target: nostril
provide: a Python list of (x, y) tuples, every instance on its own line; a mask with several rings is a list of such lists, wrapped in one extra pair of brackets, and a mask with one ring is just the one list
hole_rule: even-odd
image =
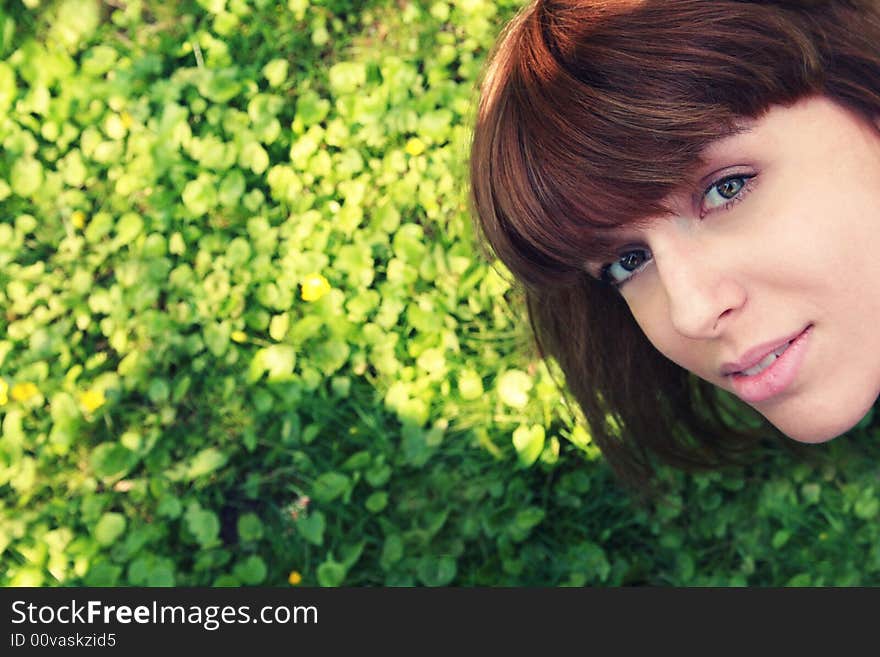
[(713, 331), (717, 332), (720, 323), (727, 317), (734, 312), (734, 308), (728, 308), (718, 315), (714, 324)]

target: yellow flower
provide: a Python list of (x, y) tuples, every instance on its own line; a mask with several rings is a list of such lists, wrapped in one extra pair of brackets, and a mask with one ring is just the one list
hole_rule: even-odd
[(8, 401), (8, 385), (4, 379), (0, 379), (0, 406), (5, 405)]
[(121, 118), (115, 114), (108, 114), (104, 122), (104, 131), (107, 136), (114, 140), (119, 140), (125, 137), (127, 130)]
[(124, 127), (128, 129), (132, 126), (133, 122), (132, 116), (127, 112), (123, 111), (120, 116), (121, 121)]
[(90, 413), (102, 406), (107, 401), (102, 391), (89, 390), (80, 394), (79, 399), (80, 403), (85, 410)]
[(14, 384), (11, 390), (11, 395), (12, 399), (19, 402), (23, 402), (39, 394), (39, 391), (36, 385), (31, 382), (27, 382), (23, 383)]
[(301, 298), (305, 301), (311, 302), (319, 299), (329, 292), (331, 287), (327, 279), (321, 274), (314, 273), (306, 276), (302, 283)]
[(230, 337), (234, 342), (238, 343), (242, 343), (247, 341), (247, 334), (243, 331), (238, 330), (232, 332)]
[(417, 137), (412, 137), (414, 138), (409, 139), (404, 149), (406, 153), (412, 156), (416, 156), (420, 155), (425, 152), (426, 146), (422, 140)]
[(298, 571), (294, 570), (289, 573), (288, 581), (291, 585), (295, 586), (301, 583), (302, 579), (302, 575)]
[(86, 216), (84, 212), (78, 210), (71, 213), (71, 221), (75, 229), (82, 229), (85, 225)]

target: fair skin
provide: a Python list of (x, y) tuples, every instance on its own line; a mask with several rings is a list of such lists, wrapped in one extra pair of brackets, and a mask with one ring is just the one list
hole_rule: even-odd
[(589, 264), (594, 276), (605, 266), (606, 277), (615, 282), (648, 340), (666, 357), (702, 378), (741, 397), (790, 438), (812, 443), (830, 440), (851, 428), (865, 415), (880, 394), (880, 228), (880, 127), (823, 97), (809, 97), (789, 107), (775, 106), (740, 133), (717, 141), (706, 151), (698, 188), (669, 199), (674, 214), (653, 219), (642, 228), (624, 228), (615, 233), (620, 261)]

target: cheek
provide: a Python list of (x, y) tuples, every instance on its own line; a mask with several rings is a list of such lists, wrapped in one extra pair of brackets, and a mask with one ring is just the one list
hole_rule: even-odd
[(633, 299), (628, 301), (631, 313), (636, 322), (651, 344), (663, 355), (680, 366), (692, 372), (700, 374), (699, 360), (692, 340), (685, 339), (673, 326), (670, 319), (670, 314), (664, 296), (661, 291), (638, 299)]
[(650, 343), (665, 357), (682, 368), (711, 383), (723, 387), (726, 383), (716, 370), (716, 362), (711, 352), (713, 345), (711, 341), (696, 341), (682, 335), (673, 325), (666, 297), (662, 290), (658, 289), (637, 298), (628, 299), (631, 314)]
[(810, 277), (819, 275), (829, 280), (852, 280), (860, 274), (880, 271), (877, 259), (868, 255), (879, 242), (880, 197), (875, 183), (868, 184), (844, 165), (836, 174), (836, 184), (804, 187), (804, 179), (819, 180), (827, 176), (821, 170), (788, 175), (761, 200), (766, 199), (758, 214), (764, 221), (760, 231), (761, 239), (754, 242), (755, 254), (769, 267), (775, 258), (779, 271), (791, 275), (801, 272)]
[(773, 216), (780, 217), (775, 226), (769, 226), (762, 239), (757, 241), (752, 252), (754, 266), (749, 277), (774, 292), (799, 293), (804, 300), (811, 300), (809, 294), (833, 292), (835, 301), (841, 301), (866, 286), (876, 290), (876, 281), (880, 280), (880, 260), (871, 255), (880, 245), (880, 224), (877, 219), (880, 207), (865, 208), (850, 198), (843, 197), (836, 205), (823, 198), (817, 198), (815, 204), (798, 212), (792, 207)]

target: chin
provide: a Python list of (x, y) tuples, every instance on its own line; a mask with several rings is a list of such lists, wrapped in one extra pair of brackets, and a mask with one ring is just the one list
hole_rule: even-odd
[(858, 421), (832, 429), (820, 428), (813, 428), (801, 430), (788, 430), (783, 427), (778, 425), (774, 425), (788, 437), (798, 442), (810, 444), (817, 444), (831, 441), (836, 438), (845, 433), (857, 423)]
[(765, 415), (766, 419), (789, 438), (802, 443), (816, 444), (830, 441), (846, 433), (858, 424), (871, 409), (877, 398), (876, 396), (869, 401), (847, 408), (837, 408), (832, 413), (830, 409), (817, 410), (813, 412), (799, 413), (794, 417), (776, 418)]

